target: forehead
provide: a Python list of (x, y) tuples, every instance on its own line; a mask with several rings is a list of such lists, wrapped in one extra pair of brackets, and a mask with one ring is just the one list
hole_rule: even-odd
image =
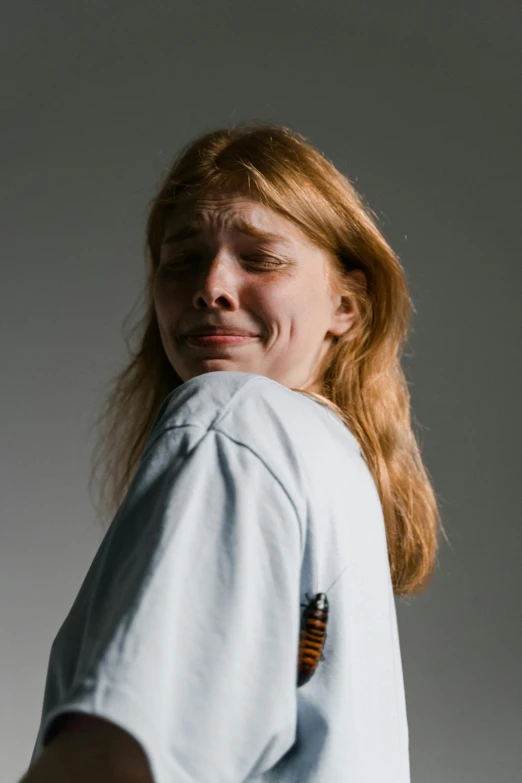
[(289, 220), (263, 204), (245, 198), (224, 195), (201, 198), (195, 203), (179, 207), (165, 220), (164, 242), (184, 241), (200, 234), (227, 232), (267, 242), (276, 242), (290, 247), (307, 239), (297, 226)]

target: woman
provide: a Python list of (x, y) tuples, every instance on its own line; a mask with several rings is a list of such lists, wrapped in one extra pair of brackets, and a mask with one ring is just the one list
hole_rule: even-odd
[[(302, 136), (282, 126), (254, 122), (208, 133), (184, 148), (167, 174), (151, 207), (147, 228), (147, 306), (140, 346), (108, 397), (101, 460), (106, 467), (103, 489), (112, 521), (73, 606), (52, 646), (40, 728), (25, 783), (95, 780), (142, 783), (272, 781), (308, 783), (405, 783), (409, 781), (408, 730), (394, 597), (416, 594), (426, 587), (434, 571), (440, 522), (436, 500), (412, 429), (409, 392), (399, 359), (407, 337), (410, 302), (403, 269), (349, 181)], [(306, 605), (318, 593), (327, 593), (329, 615), (314, 645)]]

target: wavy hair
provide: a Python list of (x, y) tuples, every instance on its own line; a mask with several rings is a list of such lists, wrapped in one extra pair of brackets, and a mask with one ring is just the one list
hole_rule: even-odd
[[(100, 434), (93, 456), (89, 492), (98, 469), (102, 467), (97, 507), (108, 524), (120, 505), (140, 461), (146, 439), (162, 401), (183, 382), (168, 361), (160, 336), (152, 292), (166, 220), (173, 210), (209, 193), (234, 193), (261, 203), (296, 224), (329, 257), (328, 278), (333, 290), (353, 302), (357, 318), (346, 334), (333, 338), (315, 377), (320, 393), (292, 389), (312, 396), (337, 413), (356, 438), (377, 486), (385, 521), (389, 562), (394, 594), (406, 596), (420, 593), (430, 581), (436, 565), (439, 530), (443, 531), (434, 492), (413, 430), (409, 389), (400, 361), (408, 337), (411, 302), (403, 266), (376, 226), (377, 218), (348, 179), (322, 153), (298, 133), (282, 125), (255, 120), (208, 132), (184, 146), (163, 178), (151, 203), (146, 226), (145, 314), (124, 338), (131, 358), (126, 366), (109, 381), (103, 408), (94, 423)], [(366, 286), (348, 273), (356, 268), (364, 271)], [(137, 336), (137, 348), (131, 348), (132, 336)]]

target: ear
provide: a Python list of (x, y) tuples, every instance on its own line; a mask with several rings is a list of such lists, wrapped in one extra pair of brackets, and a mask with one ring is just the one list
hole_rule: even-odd
[[(333, 316), (331, 326), (329, 332), (336, 336), (340, 336), (350, 329), (354, 322), (357, 315), (357, 311), (353, 298), (349, 296), (339, 296), (336, 297), (337, 303), (337, 308)], [(346, 274), (364, 289), (367, 290), (367, 278), (364, 272), (359, 269), (355, 269)]]

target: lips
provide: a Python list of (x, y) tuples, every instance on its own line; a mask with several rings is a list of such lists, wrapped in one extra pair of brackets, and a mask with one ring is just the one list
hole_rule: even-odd
[(208, 327), (207, 328), (195, 329), (186, 333), (186, 336), (198, 337), (203, 336), (217, 336), (221, 335), (226, 336), (257, 336), (256, 334), (248, 330), (225, 327), (218, 327), (214, 328)]

